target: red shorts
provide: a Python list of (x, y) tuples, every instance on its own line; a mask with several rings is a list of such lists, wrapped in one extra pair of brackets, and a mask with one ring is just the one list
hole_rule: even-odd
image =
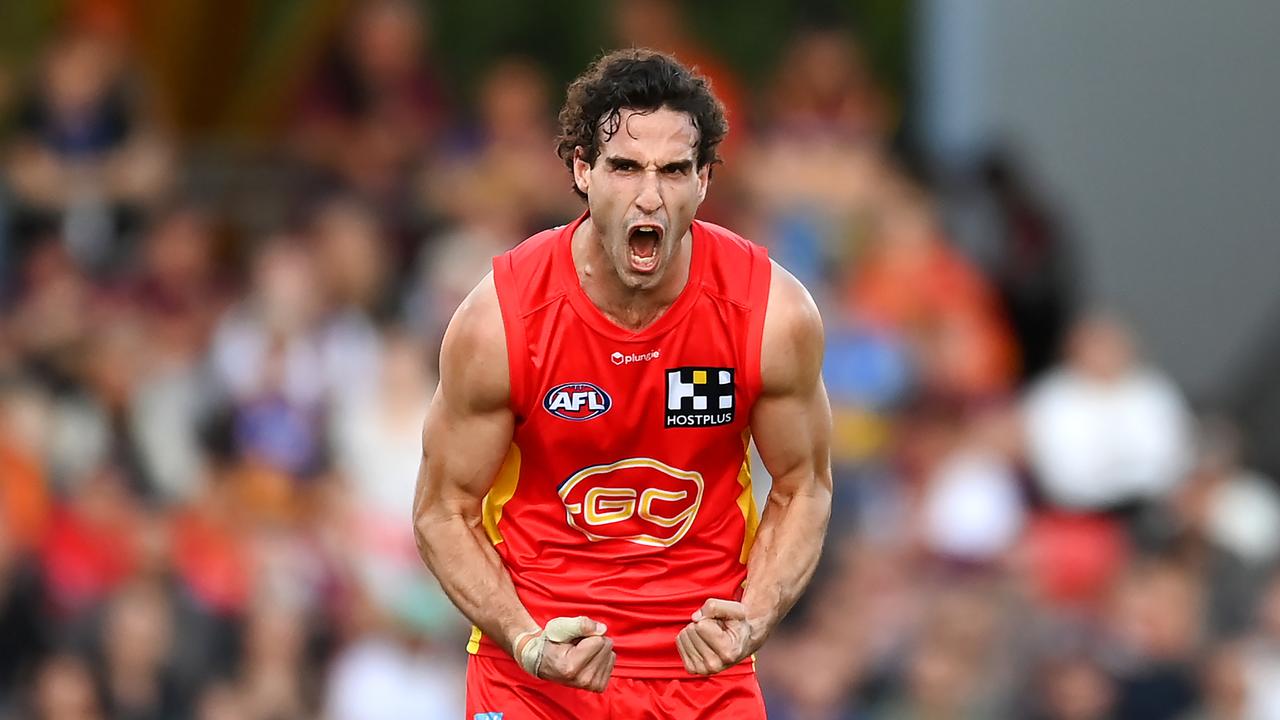
[(705, 718), (732, 718), (736, 720), (763, 720), (766, 716), (764, 701), (754, 673), (674, 679), (611, 678), (603, 694), (576, 689), (531, 677), (511, 659), (471, 655), (468, 661), (466, 688), (466, 720), (567, 720), (699, 720)]

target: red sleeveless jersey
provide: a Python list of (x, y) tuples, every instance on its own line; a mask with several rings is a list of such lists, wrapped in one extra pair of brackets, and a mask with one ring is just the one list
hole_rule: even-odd
[[(621, 677), (688, 677), (675, 645), (676, 635), (708, 598), (740, 599), (750, 545), (758, 522), (748, 462), (749, 415), (760, 388), (760, 348), (772, 267), (765, 250), (716, 225), (693, 221), (689, 282), (670, 308), (650, 326), (637, 332), (622, 328), (603, 315), (582, 290), (572, 259), (570, 238), (585, 216), (572, 224), (540, 233), (494, 260), (494, 279), (506, 333), (515, 429), (510, 451), (483, 505), (483, 526), (510, 574), (521, 601), (540, 625), (557, 616), (585, 615), (606, 624), (617, 654), (614, 674)], [(504, 654), (476, 629), (467, 650), (483, 655)], [(751, 672), (748, 660), (725, 672)]]

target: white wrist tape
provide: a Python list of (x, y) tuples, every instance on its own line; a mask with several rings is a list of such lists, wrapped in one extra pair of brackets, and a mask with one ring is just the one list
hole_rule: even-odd
[(587, 620), (581, 617), (558, 617), (548, 622), (544, 628), (538, 631), (529, 631), (517, 636), (513, 647), (515, 658), (526, 672), (537, 677), (546, 643), (563, 643), (592, 634), (583, 631), (583, 627)]

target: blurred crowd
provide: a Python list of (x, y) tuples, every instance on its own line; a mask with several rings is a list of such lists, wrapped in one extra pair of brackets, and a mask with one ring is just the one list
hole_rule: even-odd
[[(460, 718), (467, 627), (418, 561), (408, 516), (443, 324), (497, 253), (582, 211), (552, 144), (560, 92), (535, 58), (496, 57), (470, 102), (461, 101), (431, 51), (432, 28), (413, 2), (377, 0), (354, 5), (325, 55), (300, 79), (277, 137), (244, 168), (240, 154), (215, 159), (169, 131), (125, 37), (70, 23), (48, 42), (29, 72), (7, 76), (8, 118), (0, 154), (0, 718), (234, 720)], [(896, 148), (902, 104), (881, 82), (849, 28), (796, 29), (769, 78), (748, 83), (689, 30), (675, 1), (619, 0), (607, 33), (616, 44), (658, 47), (700, 67), (728, 107), (733, 131), (701, 215), (762, 243), (811, 289), (827, 320), (826, 380), (835, 411), (835, 507), (824, 559), (810, 591), (758, 658), (771, 716), (784, 720), (997, 718), (1222, 720), (1280, 718), (1280, 503), (1274, 482), (1241, 466), (1231, 419), (1193, 408), (1114, 313), (1084, 303), (1065, 228), (1016, 158), (994, 152), (945, 173), (909, 172)], [(249, 193), (208, 192), (210, 176), (248, 178)]]

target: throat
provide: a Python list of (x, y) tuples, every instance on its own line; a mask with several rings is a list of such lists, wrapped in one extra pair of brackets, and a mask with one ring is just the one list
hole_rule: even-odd
[(615, 307), (603, 307), (597, 302), (597, 308), (614, 323), (625, 329), (635, 332), (641, 331), (652, 325), (670, 309), (672, 302), (667, 302), (657, 306), (645, 303), (632, 301)]
[[(612, 323), (629, 332), (639, 332), (651, 326), (669, 311), (684, 289), (689, 277), (690, 241), (687, 235), (683, 238), (685, 249), (674, 257), (672, 267), (651, 287), (632, 287), (623, 278), (603, 249), (599, 239), (592, 236), (589, 216), (573, 235), (571, 242), (571, 256), (582, 291), (599, 312)], [(657, 247), (641, 249), (657, 252)]]

